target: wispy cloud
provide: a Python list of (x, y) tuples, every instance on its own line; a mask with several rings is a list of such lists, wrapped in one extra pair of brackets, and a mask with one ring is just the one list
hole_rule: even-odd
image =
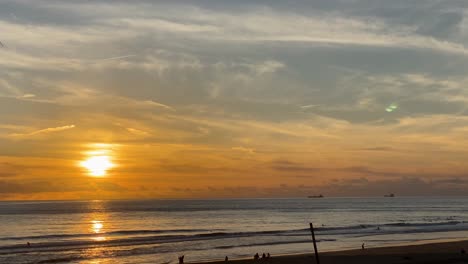
[(76, 125), (67, 125), (65, 126), (55, 127), (47, 128), (39, 130), (34, 131), (29, 133), (18, 133), (10, 134), (10, 136), (15, 138), (28, 137), (36, 136), (36, 135), (52, 133), (57, 132), (68, 130), (76, 127), (74, 126)]
[(309, 104), (311, 105), (307, 105), (299, 106), (303, 109), (307, 109), (314, 108), (319, 106), (321, 105), (315, 104)]
[(129, 128), (131, 127), (125, 129), (128, 129), (126, 130), (133, 134), (140, 136), (147, 136), (151, 134), (145, 131), (133, 128)]
[(25, 94), (19, 97), (20, 98), (33, 98), (37, 96), (33, 94), (32, 94)]
[(232, 147), (231, 149), (236, 151), (245, 152), (249, 154), (253, 154), (255, 153), (255, 149), (251, 148), (241, 147), (243, 146), (240, 146), (236, 147)]
[(175, 111), (175, 109), (170, 106), (160, 103), (159, 103), (151, 100), (148, 100), (140, 102), (144, 105), (155, 107), (158, 107), (166, 109), (173, 111)]
[(111, 57), (106, 58), (98, 59), (92, 62), (96, 63), (108, 61), (117, 60), (133, 57), (137, 56), (134, 54), (129, 54), (131, 55), (127, 55)]
[(281, 12), (268, 8), (258, 8), (242, 14), (238, 13), (214, 11), (186, 5), (176, 7), (184, 12), (185, 22), (181, 23), (173, 22), (175, 17), (180, 18), (178, 13), (172, 10), (165, 15), (159, 14), (156, 18), (134, 19), (125, 18), (120, 20), (113, 20), (116, 26), (123, 23), (127, 26), (140, 30), (160, 31), (161, 30), (190, 37), (196, 39), (222, 41), (261, 42), (269, 41), (280, 42), (298, 42), (316, 44), (354, 45), (426, 49), (468, 55), (467, 49), (463, 44), (446, 40), (440, 40), (430, 36), (420, 34), (413, 26), (392, 25), (381, 19), (375, 17), (363, 19), (358, 17), (345, 17), (335, 13), (312, 13), (307, 16), (286, 12)]

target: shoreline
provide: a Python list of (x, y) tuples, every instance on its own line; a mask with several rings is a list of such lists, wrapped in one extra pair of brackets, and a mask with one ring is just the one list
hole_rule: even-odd
[[(415, 244), (403, 245), (394, 245), (364, 249), (350, 249), (338, 251), (331, 251), (320, 253), (320, 260), (322, 264), (339, 264), (343, 263), (350, 264), (356, 263), (363, 264), (377, 264), (412, 263), (451, 264), (457, 264), (468, 263), (468, 254), (462, 254), (462, 248), (468, 252), (468, 239), (463, 240), (454, 240), (439, 242), (431, 242), (425, 243), (422, 241)], [(268, 260), (238, 259), (229, 260), (228, 263), (243, 264), (255, 263), (296, 264), (315, 264), (315, 258), (313, 253), (302, 253), (298, 254), (274, 255)], [(191, 262), (187, 259), (190, 264), (216, 264), (227, 263), (223, 260), (218, 260), (198, 262)], [(313, 247), (311, 241), (311, 252), (313, 252)]]

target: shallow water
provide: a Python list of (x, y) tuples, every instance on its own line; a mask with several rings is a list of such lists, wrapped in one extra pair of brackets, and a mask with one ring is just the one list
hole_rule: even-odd
[(269, 252), (273, 255), (295, 253), (310, 252), (312, 248), (308, 222), (314, 222), (320, 251), (326, 251), (347, 248), (359, 248), (363, 242), (369, 247), (442, 239), (463, 238), (468, 234), (468, 198), (391, 198), (350, 198), (199, 200), (91, 201), (29, 202), (0, 202), (0, 263), (51, 263), (60, 260), (73, 263), (157, 263), (176, 262), (178, 254), (185, 254), (187, 261), (222, 259), (227, 255), (231, 258), (249, 257), (256, 253)]

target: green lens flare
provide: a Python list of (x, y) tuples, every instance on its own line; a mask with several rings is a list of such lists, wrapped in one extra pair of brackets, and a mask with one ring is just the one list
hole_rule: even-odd
[(385, 110), (390, 113), (391, 112), (395, 111), (398, 107), (398, 105), (394, 103), (393, 103), (387, 107), (386, 108)]

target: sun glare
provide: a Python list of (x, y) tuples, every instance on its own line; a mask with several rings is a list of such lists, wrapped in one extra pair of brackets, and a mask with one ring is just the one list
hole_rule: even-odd
[(108, 169), (112, 168), (114, 165), (111, 161), (109, 157), (110, 156), (93, 156), (82, 162), (81, 161), (81, 166), (82, 166), (87, 169), (92, 176), (101, 177), (106, 175)]

